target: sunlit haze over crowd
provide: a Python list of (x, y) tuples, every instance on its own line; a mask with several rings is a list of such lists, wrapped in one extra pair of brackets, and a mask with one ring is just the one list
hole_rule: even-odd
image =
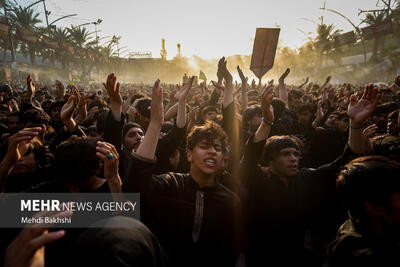
[[(361, 22), (363, 16), (358, 16), (359, 9), (375, 9), (377, 0), (307, 0), (303, 1), (293, 0), (280, 1), (264, 0), (230, 1), (208, 0), (170, 0), (166, 1), (158, 0), (141, 1), (133, 0), (46, 0), (46, 7), (52, 12), (49, 16), (49, 23), (65, 15), (78, 14), (74, 16), (53, 23), (60, 27), (64, 27), (93, 22), (101, 18), (102, 22), (97, 27), (98, 35), (101, 39), (100, 44), (107, 41), (107, 36), (121, 36), (120, 45), (121, 53), (151, 51), (153, 57), (160, 57), (161, 39), (166, 38), (167, 59), (173, 58), (177, 53), (177, 44), (180, 43), (182, 56), (188, 57), (195, 55), (208, 59), (239, 54), (246, 55), (251, 55), (256, 27), (281, 27), (280, 44), (294, 48), (301, 46), (308, 37), (315, 37), (315, 29), (322, 15), (325, 23), (335, 25), (336, 29), (342, 29), (343, 32), (353, 30), (352, 25), (342, 17), (332, 12), (320, 10), (323, 6), (341, 13), (346, 16), (357, 25)], [(40, 19), (45, 23), (43, 4), (37, 4), (31, 8), (40, 14)], [(89, 24), (85, 26), (92, 32), (91, 38), (95, 38), (95, 25)], [(26, 0), (18, 2), (26, 7), (36, 1), (30, 0)]]

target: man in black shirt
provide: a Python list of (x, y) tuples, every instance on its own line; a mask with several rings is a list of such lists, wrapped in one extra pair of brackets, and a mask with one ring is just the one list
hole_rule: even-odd
[[(221, 127), (212, 122), (208, 122), (203, 126), (194, 127), (188, 137), (187, 143), (188, 147), (187, 158), (190, 163), (190, 170), (189, 174), (176, 173), (154, 174), (155, 154), (159, 135), (163, 121), (162, 90), (159, 79), (154, 86), (152, 95), (150, 123), (142, 142), (137, 151), (133, 155), (126, 173), (127, 183), (122, 186), (125, 192), (141, 192), (142, 216), (147, 226), (154, 232), (166, 251), (172, 266), (234, 266), (237, 258), (235, 228), (237, 220), (236, 214), (239, 210), (239, 200), (237, 196), (217, 181), (216, 175), (223, 163), (223, 154), (228, 148), (227, 137)], [(190, 86), (180, 91), (177, 101), (184, 101)]]
[[(271, 104), (273, 96), (271, 90), (265, 94), (262, 100), (262, 104), (264, 115), (263, 121), (253, 138), (249, 139), (243, 160), (244, 178), (248, 193), (245, 208), (248, 227), (248, 243), (247, 260), (248, 266), (259, 266), (264, 263), (275, 262), (280, 266), (310, 266), (310, 262), (306, 258), (304, 247), (305, 232), (316, 217), (330, 208), (335, 206), (335, 183), (336, 173), (341, 165), (345, 164), (353, 152), (359, 154), (365, 151), (364, 141), (361, 127), (366, 119), (373, 113), (379, 99), (377, 89), (372, 86), (367, 86), (361, 99), (357, 101), (356, 96), (352, 96), (348, 112), (350, 120), (350, 129), (348, 145), (342, 155), (332, 163), (320, 167), (316, 169), (299, 169), (300, 146), (298, 140), (289, 136), (277, 136), (267, 140), (274, 119), (273, 110)], [(265, 154), (264, 159), (269, 165), (269, 174), (265, 174), (257, 165), (259, 160), (265, 143)]]

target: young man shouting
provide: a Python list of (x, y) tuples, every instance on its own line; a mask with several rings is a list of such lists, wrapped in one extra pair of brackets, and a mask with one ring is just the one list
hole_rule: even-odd
[[(228, 151), (228, 145), (227, 136), (220, 126), (212, 122), (208, 122), (202, 126), (194, 127), (187, 137), (187, 158), (190, 163), (190, 172), (186, 174), (178, 173), (168, 173), (154, 176), (155, 153), (164, 116), (162, 101), (162, 89), (158, 79), (152, 91), (151, 114), (149, 126), (140, 146), (131, 159), (126, 174), (127, 182), (124, 186), (124, 192), (141, 192), (141, 212), (143, 220), (156, 235), (166, 252), (172, 266), (235, 266), (237, 255), (235, 230), (239, 208), (239, 199), (235, 194), (219, 183), (216, 178), (217, 171), (221, 168), (223, 161), (223, 154)], [(188, 86), (177, 93), (178, 101), (184, 101), (191, 86)], [(184, 104), (181, 108), (186, 108)]]

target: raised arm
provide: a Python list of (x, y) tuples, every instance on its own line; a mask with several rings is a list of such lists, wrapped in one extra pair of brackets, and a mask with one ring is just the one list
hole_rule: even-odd
[(243, 111), (247, 109), (248, 107), (248, 98), (247, 94), (248, 86), (248, 78), (244, 76), (244, 74), (243, 73), (238, 64), (237, 69), (237, 70), (241, 80), (241, 96), (240, 100), (242, 108)]
[(184, 128), (186, 124), (186, 98), (192, 86), (195, 77), (194, 76), (190, 78), (189, 82), (184, 85), (182, 89), (181, 87), (176, 93), (176, 97), (178, 101), (178, 107), (176, 124), (178, 128)]
[(10, 137), (8, 141), (8, 146), (6, 155), (0, 163), (0, 192), (4, 192), (5, 187), (7, 180), (8, 175), (11, 171), (13, 167), (21, 158), (26, 152), (29, 146), (30, 141), (36, 136), (38, 135), (41, 130), (40, 126), (35, 128), (25, 128)]
[[(116, 149), (112, 144), (105, 142), (97, 142), (96, 151), (97, 149), (96, 155), (103, 161), (104, 165), (104, 177), (107, 181), (111, 193), (119, 193), (123, 192), (121, 191), (122, 183), (119, 174), (118, 167), (119, 169), (119, 155)], [(118, 200), (113, 196), (114, 200)]]
[(63, 84), (63, 83), (58, 80), (55, 81), (56, 89), (56, 94), (57, 100), (64, 100), (65, 92), (65, 88)]
[(281, 98), (284, 102), (287, 108), (289, 109), (288, 94), (287, 89), (285, 85), (284, 80), (286, 78), (290, 72), (290, 68), (287, 68), (285, 72), (283, 73), (279, 79), (279, 98)]
[[(225, 81), (224, 94), (223, 103), (223, 107), (225, 108), (234, 101), (233, 94), (233, 82), (232, 84), (233, 79), (232, 76), (228, 70), (226, 64), (227, 66), (227, 60), (226, 62), (225, 57), (223, 57), (219, 60), (218, 64), (218, 68), (217, 75), (220, 81), (220, 75), (219, 77), (220, 74)], [(217, 83), (220, 84), (220, 82)]]
[(328, 76), (325, 81), (325, 83), (321, 86), (321, 90), (323, 95), (322, 99), (323, 103), (327, 103), (328, 101), (328, 94), (326, 86), (327, 86), (331, 79), (331, 76)]
[(261, 101), (261, 106), (263, 113), (263, 121), (260, 125), (255, 134), (253, 141), (255, 143), (259, 142), (268, 138), (270, 131), (274, 121), (274, 113), (273, 106), (271, 105), (273, 98), (273, 86), (271, 85), (266, 87), (263, 93)]
[(120, 83), (116, 82), (117, 78), (114, 74), (115, 73), (110, 73), (107, 78), (106, 83), (102, 83), (105, 88), (109, 97), (110, 97), (111, 103), (110, 107), (114, 118), (117, 121), (121, 121), (122, 106), (123, 102), (120, 92)]
[(312, 127), (315, 129), (317, 129), (321, 121), (324, 116), (324, 113), (322, 105), (322, 100), (320, 100), (317, 105), (317, 115), (315, 119), (312, 123)]
[(163, 102), (162, 89), (160, 85), (160, 80), (157, 80), (154, 85), (152, 90), (151, 111), (150, 122), (148, 128), (140, 146), (139, 147), (136, 152), (136, 156), (137, 155), (143, 158), (150, 159), (154, 159), (159, 136), (164, 119)]
[(80, 94), (76, 87), (74, 86), (72, 87), (73, 95), (69, 97), (68, 101), (63, 106), (60, 113), (60, 116), (63, 123), (69, 132), (74, 132), (76, 128), (77, 124), (73, 118), (73, 116), (79, 104), (80, 100)]
[(308, 83), (309, 79), (307, 76), (306, 79), (304, 83), (303, 83), (299, 86), (296, 88), (300, 89)]
[(370, 84), (365, 87), (364, 92), (361, 98), (358, 101), (356, 95), (351, 95), (350, 102), (347, 113), (349, 117), (349, 126), (350, 130), (348, 143), (350, 148), (354, 153), (361, 154), (365, 152), (366, 150), (363, 134), (362, 134), (364, 122), (370, 117), (375, 110), (381, 95), (378, 93), (378, 89), (371, 84)]

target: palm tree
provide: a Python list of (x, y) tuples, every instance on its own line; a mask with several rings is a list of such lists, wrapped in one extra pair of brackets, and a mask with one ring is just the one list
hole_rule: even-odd
[[(34, 12), (32, 9), (26, 9), (19, 6), (18, 8), (14, 8), (11, 16), (16, 24), (28, 30), (33, 31), (37, 30), (36, 25), (42, 21), (38, 18), (40, 14)], [(29, 55), (32, 65), (34, 66), (36, 62), (36, 54), (39, 53), (42, 47), (38, 42), (29, 42), (21, 41), (19, 45), (20, 50), (25, 56)]]
[(55, 56), (60, 63), (61, 63), (63, 68), (66, 69), (73, 60), (72, 59), (72, 55), (67, 52), (64, 47), (64, 45), (71, 42), (71, 37), (68, 30), (65, 28), (61, 28), (57, 27), (51, 32), (51, 36), (58, 42), (58, 46), (55, 50)]
[[(383, 23), (387, 18), (387, 13), (384, 11), (373, 11), (375, 12), (367, 13), (366, 14), (365, 19), (362, 21), (371, 26), (374, 26)], [(379, 37), (374, 40), (372, 56), (371, 60), (377, 60), (378, 51), (379, 45), (384, 39), (384, 35), (383, 37)]]
[(84, 27), (78, 27), (70, 26), (72, 27), (67, 29), (70, 35), (72, 42), (74, 46), (76, 63), (81, 65), (82, 71), (84, 74), (86, 71), (86, 60), (89, 58), (87, 52), (87, 47), (86, 45), (88, 40), (90, 40), (89, 34), (90, 35), (89, 31)]
[[(13, 37), (11, 28), (10, 26), (9, 31), (7, 36), (1, 36), (0, 39), (0, 46), (3, 50), (3, 56), (4, 64), (8, 63), (7, 62), (7, 57), (6, 59), (7, 51), (8, 50), (10, 50), (12, 53), (13, 58), (14, 56), (15, 56), (12, 49), (13, 49), (12, 39)], [(13, 6), (5, 0), (0, 0), (0, 7), (4, 8), (4, 14), (6, 15), (8, 10)], [(1, 20), (2, 23), (6, 23), (9, 24), (9, 21), (5, 15)], [(14, 62), (14, 58), (13, 59)]]
[(320, 55), (318, 62), (319, 67), (320, 66), (322, 65), (323, 57), (325, 55), (329, 57), (333, 57), (333, 54), (337, 55), (338, 54), (336, 50), (338, 48), (337, 43), (337, 39), (341, 31), (342, 30), (335, 30), (335, 28), (333, 24), (328, 25), (326, 24), (320, 23), (322, 24), (318, 24), (317, 29), (316, 28), (317, 35), (315, 39), (314, 40), (314, 45), (317, 51)]

